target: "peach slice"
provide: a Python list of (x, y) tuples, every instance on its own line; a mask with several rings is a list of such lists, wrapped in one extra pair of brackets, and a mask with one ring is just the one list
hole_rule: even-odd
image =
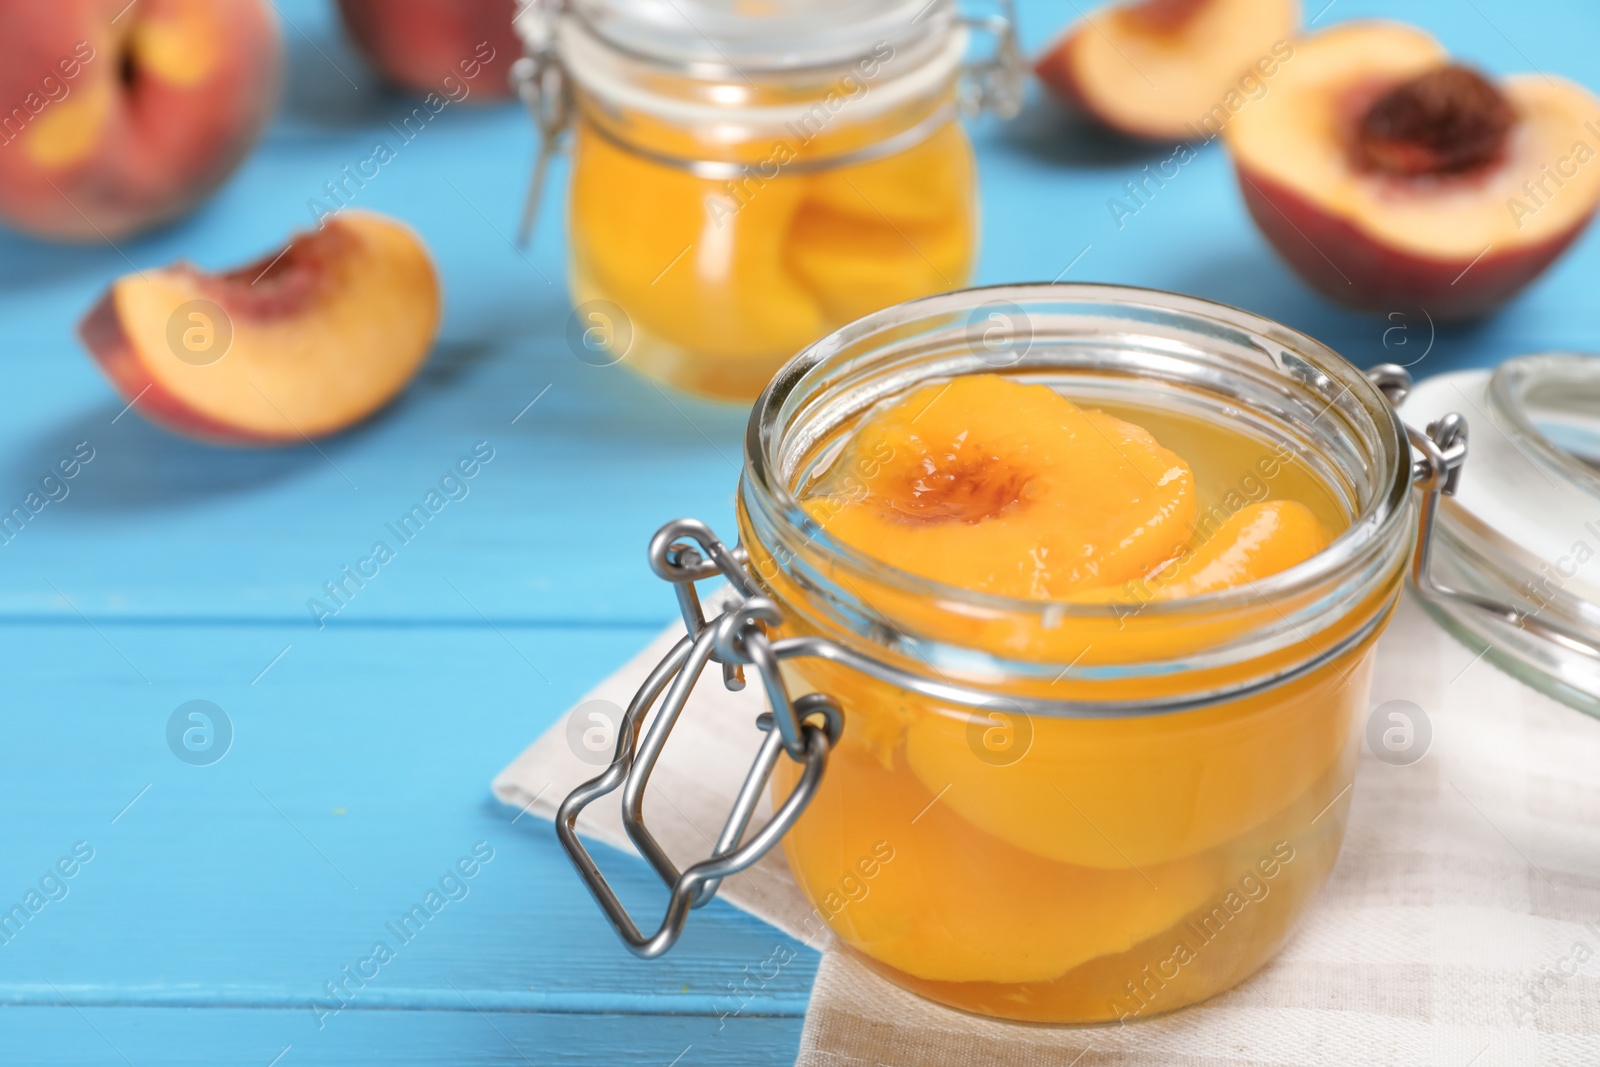
[(1287, 569), (1320, 553), (1331, 542), (1328, 532), (1308, 507), (1294, 500), (1271, 500), (1250, 504), (1226, 520), (1210, 537), (1187, 549), (1147, 581), (1155, 599), (1168, 600), (1197, 596), (1253, 582)]
[(1197, 529), (1193, 540), (1143, 579), (1118, 587), (1100, 587), (1070, 595), (1071, 602), (1084, 604), (1140, 604), (1194, 597), (1256, 582), (1312, 558), (1332, 542), (1328, 530), (1306, 505), (1294, 500), (1270, 500), (1247, 505), (1208, 534), (1202, 529)]
[(1142, 0), (1106, 8), (1086, 17), (1036, 62), (1035, 73), (1053, 91), (1111, 128), (1136, 137), (1157, 140), (1210, 139), (1246, 101), (1264, 94), (1266, 83), (1294, 53), (1287, 40), (1300, 25), (1297, 0)]
[(84, 241), (112, 240), (165, 223), (181, 215), (224, 181), (254, 144), (274, 107), (281, 74), (283, 47), (271, 4), (264, 0), (56, 0), (50, 4), (0, 3), (0, 109), (0, 185), (0, 219), (44, 238)]
[[(1030, 982), (1050, 980), (1095, 957), (1117, 954), (1173, 925), (1214, 891), (1222, 875), (1212, 857), (1197, 857), (1140, 870), (1089, 868), (1054, 862), (982, 832), (904, 770), (887, 771), (847, 735), (806, 814), (783, 840), (791, 869), (830, 926), (846, 942), (908, 974), (932, 981)], [(789, 789), (797, 774), (792, 763), (774, 775), (779, 789)]]
[(1270, 813), (1282, 811), (1304, 797), (1353, 743), (1352, 726), (1368, 663), (1365, 645), (1340, 657), (1337, 668), (1293, 681), (1279, 691), (1178, 715), (1102, 721), (1031, 718), (1031, 745), (1015, 764), (991, 763), (973, 756), (972, 723), (989, 724), (982, 716), (929, 710), (912, 718), (905, 733), (905, 762), (931, 794), (945, 790), (942, 803), (978, 829), (1035, 856), (1079, 867), (1113, 870), (1166, 864), (1202, 854), (1244, 834)]
[(1240, 113), (1224, 132), (1250, 213), (1274, 247), (1309, 283), (1332, 299), (1371, 311), (1409, 311), (1419, 306), (1435, 319), (1461, 319), (1489, 311), (1534, 279), (1577, 237), (1600, 204), (1600, 99), (1575, 84), (1543, 75), (1514, 77), (1497, 84), (1452, 62), (1442, 47), (1422, 30), (1391, 22), (1348, 23), (1295, 42), (1296, 59), (1278, 75), (1267, 98)]
[(321, 229), (296, 235), (283, 250), (254, 264), (212, 276), (186, 264), (120, 277), (80, 323), (79, 337), (123, 396), (149, 418), (178, 433), (223, 443), (263, 445), (293, 443), (336, 432), (370, 415), (399, 392), (423, 362), (437, 333), (441, 301), (435, 270), (419, 237), (397, 221), (375, 214), (350, 212), (329, 219)]
[(1141, 578), (1175, 555), (1187, 539), (1197, 509), (1190, 467), (1139, 427), (1096, 410), (1083, 410), (1047, 386), (1023, 384), (1001, 375), (975, 374), (921, 387), (868, 420), (853, 443), (855, 461), (839, 469), (862, 474), (855, 494), (828, 496), (831, 484), (814, 486), (805, 507), (838, 540), (910, 572), (966, 589), (1006, 596), (1049, 599)]
[[(767, 185), (740, 210), (721, 219), (706, 213), (711, 184), (689, 173), (663, 167), (620, 148), (582, 124), (574, 139), (574, 171), (582, 170), (587, 179), (573, 184), (571, 206), (574, 295), (579, 302), (614, 294), (638, 332), (647, 330), (673, 354), (669, 376), (692, 382), (696, 391), (729, 398), (754, 395), (782, 362), (827, 330), (820, 303), (784, 263), (789, 233), (806, 195), (806, 182), (785, 175)], [(701, 353), (710, 371), (696, 374), (694, 353)]]

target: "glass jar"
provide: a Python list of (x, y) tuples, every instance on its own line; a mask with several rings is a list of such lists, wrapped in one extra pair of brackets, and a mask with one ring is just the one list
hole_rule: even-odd
[[(1426, 418), (1462, 406), (1493, 429), (1477, 437), (1472, 476), (1440, 510), (1434, 569), (1455, 594), (1424, 601), (1432, 616), (1471, 650), (1533, 688), (1591, 715), (1600, 716), (1600, 658), (1594, 647), (1600, 633), (1600, 419), (1600, 356), (1572, 353), (1544, 353), (1512, 358), (1493, 370), (1458, 371), (1433, 377), (1417, 385), (1407, 407)], [(1511, 605), (1510, 610), (1483, 610), (1483, 603)]]
[(996, 58), (975, 72), (964, 64), (971, 22), (958, 16), (953, 0), (814, 0), (728, 5), (700, 0), (665, 5), (637, 0), (574, 0), (558, 9), (537, 5), (520, 22), (531, 53), (518, 72), (549, 140), (570, 121), (573, 145), (569, 222), (571, 296), (594, 362), (622, 362), (657, 380), (706, 396), (749, 401), (797, 349), (857, 318), (893, 303), (966, 285), (974, 265), (978, 223), (973, 156), (957, 112), (987, 105), (1011, 114), (1020, 102), (1019, 59), (1006, 17), (981, 24), (998, 39)]
[[(786, 663), (790, 691), (825, 691), (840, 701), (847, 724), (818, 793), (783, 842), (793, 873), (835, 933), (879, 971), (934, 1000), (986, 1014), (1039, 1021), (1103, 1021), (1171, 1010), (1237, 983), (1273, 954), (1336, 860), (1359, 750), (1374, 643), (1397, 599), (1411, 553), (1410, 456), (1403, 429), (1379, 390), (1330, 350), (1266, 321), (1191, 299), (1084, 287), (989, 290), (924, 301), (861, 322), (824, 343), (826, 358), (798, 361), (760, 401), (740, 497), (740, 532), (752, 572), (785, 617), (783, 635), (814, 635), (936, 683), (954, 683), (987, 695), (978, 706), (905, 690), (825, 659)], [(1181, 601), (1098, 606), (997, 598), (940, 585), (854, 552), (793, 504), (799, 489), (877, 403), (932, 380), (997, 370), (1092, 405), (1127, 400), (1242, 427), (1274, 445), (1263, 463), (1301, 463), (1337, 496), (1349, 529), (1315, 560), (1247, 587)], [(1000, 317), (1010, 334), (988, 348), (970, 343), (972, 328)], [(780, 797), (793, 789), (799, 765), (783, 760), (772, 781)], [(828, 901), (852, 877), (870, 888), (858, 901)]]
[[(625, 715), (613, 764), (562, 804), (557, 832), (626, 943), (643, 957), (667, 950), (692, 908), (781, 839), (797, 883), (813, 905), (812, 920), (893, 981), (948, 1006), (1016, 1020), (1083, 1023), (1149, 1017), (1207, 997), (1244, 979), (1275, 953), (1330, 872), (1341, 844), (1364, 723), (1374, 648), (1410, 572), (1429, 596), (1426, 543), (1440, 495), (1452, 492), (1466, 452), (1464, 421), (1451, 414), (1419, 433), (1395, 414), (1410, 382), (1398, 367), (1362, 373), (1313, 339), (1260, 317), (1195, 298), (1113, 286), (1032, 284), (936, 295), (873, 314), (811, 345), (777, 375), (753, 408), (738, 499), (740, 545), (730, 548), (692, 519), (668, 524), (650, 544), (652, 569), (676, 586), (688, 633), (642, 688)], [(1325, 549), (1301, 563), (1247, 585), (1183, 599), (1094, 603), (1007, 598), (940, 584), (859, 552), (829, 534), (826, 508), (805, 508), (800, 498), (872, 412), (919, 387), (973, 373), (999, 373), (1109, 407), (1135, 405), (1244, 431), (1264, 449), (1245, 477), (1271, 480), (1290, 464), (1322, 486), (1348, 521)], [(697, 677), (713, 661), (736, 688), (751, 667), (767, 689), (766, 740), (712, 856), (679, 872), (644, 827), (642, 799), (651, 771)], [(606, 885), (575, 832), (583, 806), (620, 787), (628, 832), (673, 892), (657, 932), (643, 935)], [(731, 604), (708, 622), (694, 584), (720, 575), (732, 586)], [(760, 789), (770, 784), (773, 816), (760, 830), (749, 830)]]

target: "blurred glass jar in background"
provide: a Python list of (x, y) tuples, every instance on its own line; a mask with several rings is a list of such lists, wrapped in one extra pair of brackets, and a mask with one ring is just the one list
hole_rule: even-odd
[[(952, 0), (783, 0), (727, 6), (706, 0), (576, 0), (558, 7), (535, 7), (518, 23), (530, 52), (518, 71), (523, 92), (546, 136), (545, 152), (570, 127), (574, 151), (569, 212), (570, 286), (585, 338), (647, 376), (702, 395), (751, 400), (789, 357), (815, 339), (865, 314), (912, 298), (963, 287), (973, 271), (978, 225), (974, 161), (958, 115), (988, 108), (1011, 115), (1020, 99), (1020, 64), (1009, 17), (963, 18)], [(977, 67), (965, 61), (974, 27), (994, 36), (993, 57)]]

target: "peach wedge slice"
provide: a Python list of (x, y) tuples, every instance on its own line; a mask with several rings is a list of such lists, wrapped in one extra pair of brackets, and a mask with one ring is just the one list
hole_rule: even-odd
[(329, 219), (320, 229), (296, 235), (283, 249), (253, 264), (220, 274), (206, 274), (185, 263), (119, 278), (79, 325), (80, 338), (125, 399), (148, 418), (180, 434), (235, 445), (290, 444), (337, 432), (372, 414), (401, 391), (424, 360), (435, 339), (442, 305), (432, 260), (417, 235), (397, 221), (372, 213), (348, 212)]
[(1208, 140), (1246, 102), (1265, 95), (1267, 83), (1294, 53), (1288, 41), (1300, 25), (1297, 0), (1142, 0), (1109, 6), (1086, 16), (1037, 61), (1035, 72), (1050, 89), (1107, 126), (1131, 136), (1151, 140)]

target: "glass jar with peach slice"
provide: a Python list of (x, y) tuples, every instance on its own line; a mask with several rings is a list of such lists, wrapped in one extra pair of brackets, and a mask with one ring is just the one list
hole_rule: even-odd
[[(614, 763), (561, 806), (557, 832), (626, 944), (643, 957), (665, 952), (698, 902), (781, 840), (796, 881), (842, 944), (891, 980), (949, 1006), (1017, 1020), (1078, 1023), (1152, 1016), (1209, 996), (1246, 978), (1280, 948), (1333, 867), (1348, 813), (1375, 647), (1410, 571), (1427, 597), (1461, 596), (1428, 581), (1427, 531), (1465, 456), (1465, 423), (1454, 415), (1413, 431), (1394, 413), (1407, 381), (1396, 367), (1363, 374), (1311, 338), (1239, 310), (1169, 294), (1104, 286), (1040, 284), (933, 296), (868, 316), (805, 349), (770, 385), (752, 412), (739, 495), (739, 545), (730, 547), (690, 519), (667, 525), (651, 543), (651, 567), (678, 588), (688, 633), (641, 689), (622, 724)], [(640, 804), (650, 773), (698, 675), (715, 662), (734, 686), (751, 670), (767, 690), (766, 739), (712, 856), (681, 870), (651, 847)], [(642, 932), (607, 886), (575, 831), (583, 807), (622, 788), (625, 824), (672, 891), (664, 921)], [(736, 594), (718, 616), (706, 619), (694, 583), (724, 576)], [(978, 340), (997, 308), (1014, 329), (999, 353)], [(755, 796), (769, 785), (773, 816), (752, 830)], [(866, 865), (870, 889), (836, 899)]]
[[(597, 350), (580, 354), (596, 364), (620, 362), (658, 380), (702, 395), (749, 401), (795, 351), (833, 329), (884, 306), (965, 285), (974, 265), (978, 225), (973, 157), (957, 117), (964, 104), (1012, 113), (1020, 103), (1019, 65), (1009, 20), (999, 17), (981, 23), (999, 40), (997, 59), (979, 71), (964, 62), (972, 20), (962, 19), (953, 1), (874, 0), (849, 4), (781, 2), (743, 7), (697, 2), (663, 8), (630, 0), (577, 0), (559, 12), (536, 9), (521, 21), (531, 54), (517, 69), (546, 139), (544, 158), (570, 125), (573, 144), (569, 217), (572, 302)], [(538, 175), (529, 210), (537, 209)]]

